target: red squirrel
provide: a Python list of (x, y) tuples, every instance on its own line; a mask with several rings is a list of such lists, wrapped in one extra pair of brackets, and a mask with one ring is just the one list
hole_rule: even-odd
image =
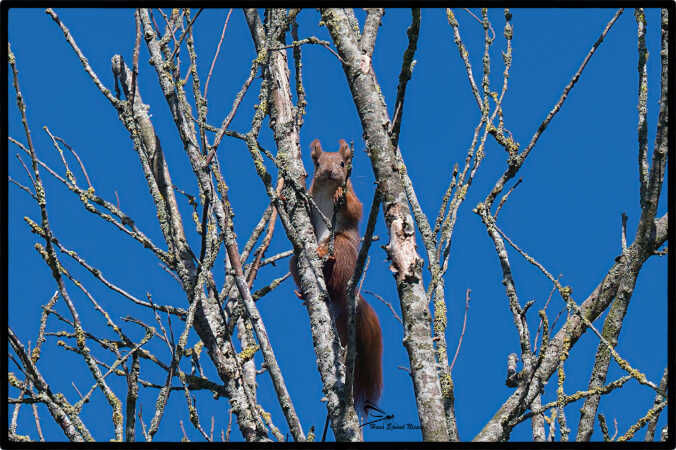
[[(315, 167), (314, 175), (309, 193), (326, 218), (331, 222), (334, 212), (334, 205), (338, 204), (343, 194), (342, 186), (346, 184), (345, 200), (336, 214), (334, 242), (334, 253), (328, 257), (323, 267), (323, 273), (329, 296), (329, 308), (336, 324), (341, 344), (345, 347), (347, 343), (347, 305), (346, 286), (355, 269), (360, 239), (358, 224), (362, 214), (362, 204), (356, 195), (349, 179), (345, 183), (347, 176), (347, 167), (351, 161), (353, 155), (345, 140), (340, 139), (340, 149), (336, 152), (323, 152), (319, 139), (315, 139), (311, 144), (311, 154)], [(382, 334), (380, 324), (376, 313), (366, 300), (359, 294), (356, 316), (356, 356), (353, 389), (353, 393), (356, 407), (365, 417), (370, 407), (376, 405), (382, 390)], [(317, 239), (319, 256), (326, 256), (329, 252), (330, 231), (318, 212), (313, 208), (311, 219)], [(290, 269), (297, 286), (300, 286), (296, 264), (295, 254), (290, 261)]]

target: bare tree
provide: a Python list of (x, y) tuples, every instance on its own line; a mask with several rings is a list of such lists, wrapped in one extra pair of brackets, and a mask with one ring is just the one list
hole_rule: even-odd
[[(652, 256), (667, 254), (668, 214), (657, 217), (668, 152), (668, 9), (661, 9), (660, 84), (655, 143), (648, 146), (646, 21), (643, 9), (635, 9), (638, 41), (638, 164), (641, 213), (634, 239), (626, 236), (626, 216), (622, 216), (622, 249), (593, 292), (579, 296), (502, 230), (497, 217), (521, 179), (517, 175), (624, 10), (618, 10), (603, 29), (545, 119), (523, 149), (505, 126), (502, 102), (506, 95), (512, 59), (512, 13), (505, 8), (502, 87), (499, 93), (490, 90), (491, 50), (497, 35), (486, 8), (477, 19), (483, 30), (482, 79), (478, 85), (454, 10), (445, 10), (450, 32), (464, 65), (472, 96), (480, 114), (466, 155), (454, 167), (435, 219), (425, 215), (399, 146), (407, 87), (412, 75), (421, 24), (421, 9), (413, 7), (394, 105), (386, 105), (372, 62), (384, 8), (367, 8), (362, 26), (352, 9), (330, 8), (315, 12), (295, 8), (242, 11), (257, 55), (220, 126), (207, 121), (208, 88), (228, 23), (236, 18), (228, 10), (206, 81), (198, 75), (194, 27), (204, 10), (174, 9), (170, 11), (142, 9), (134, 10), (135, 40), (131, 65), (118, 53), (111, 58), (115, 87), (106, 85), (55, 10), (45, 10), (77, 56), (87, 74), (127, 130), (146, 181), (163, 242), (156, 242), (117, 201), (100, 197), (88, 175), (85, 160), (66, 141), (45, 128), (63, 167), (58, 169), (47, 163), (32, 141), (30, 118), (20, 85), (21, 55), (8, 50), (10, 72), (24, 136), (9, 136), (9, 145), (16, 146), (29, 186), (10, 176), (9, 181), (36, 201), (40, 220), (24, 219), (37, 238), (36, 248), (50, 269), (56, 288), (36, 321), (37, 337), (33, 344), (20, 341), (12, 323), (8, 324), (10, 404), (14, 405), (8, 436), (13, 442), (35, 439), (16, 427), (22, 404), (31, 404), (39, 439), (43, 439), (36, 404), (44, 404), (69, 441), (94, 441), (83, 407), (99, 389), (111, 409), (114, 441), (135, 441), (138, 418), (144, 439), (151, 442), (158, 431), (170, 398), (183, 397), (193, 427), (205, 441), (214, 441), (214, 417), (209, 431), (194, 398), (195, 391), (206, 391), (229, 402), (229, 424), (221, 439), (229, 439), (233, 419), (245, 441), (319, 440), (314, 429), (303, 425), (308, 419), (295, 407), (256, 300), (275, 290), (289, 275), (266, 281), (263, 288), (252, 290), (260, 269), (295, 253), (301, 293), (306, 305), (329, 421), (337, 441), (359, 441), (363, 436), (351, 393), (356, 343), (355, 331), (356, 286), (362, 277), (378, 214), (382, 211), (387, 233), (386, 253), (399, 299), (405, 348), (423, 441), (461, 441), (456, 417), (453, 369), (467, 324), (470, 292), (466, 294), (465, 310), (459, 342), (450, 348), (445, 285), (458, 213), (481, 166), (489, 139), (505, 150), (502, 172), (474, 209), (495, 249), (520, 346), (519, 352), (508, 356), (506, 385), (513, 389), (472, 441), (508, 441), (515, 425), (530, 419), (533, 441), (553, 440), (557, 429), (562, 442), (571, 438), (564, 406), (583, 399), (575, 440), (589, 441), (597, 423), (606, 440), (628, 440), (647, 424), (646, 440), (653, 440), (659, 415), (667, 405), (667, 370), (660, 381), (653, 381), (615, 350), (640, 271)], [(355, 272), (346, 287), (350, 302), (350, 338), (344, 354), (327, 304), (328, 294), (310, 214), (316, 206), (305, 190), (307, 172), (301, 157), (300, 135), (306, 103), (301, 48), (311, 45), (322, 45), (340, 61), (360, 122), (376, 185)], [(156, 303), (149, 293), (143, 299), (109, 279), (105, 272), (62, 243), (50, 213), (46, 174), (76, 195), (86, 210), (142, 246), (181, 285), (183, 307)], [(234, 229), (235, 216), (219, 148), (226, 138), (246, 147), (269, 202), (247, 240), (238, 242)], [(178, 137), (195, 180), (196, 194), (185, 193), (174, 182), (138, 78), (141, 70), (153, 71)], [(95, 382), (73, 403), (49, 384), (52, 368), (39, 364), (41, 352), (50, 335), (74, 340), (75, 345), (56, 343), (81, 357)], [(510, 258), (522, 258), (538, 269), (565, 303), (567, 314), (556, 329), (545, 307), (539, 311), (540, 325), (535, 331), (525, 318), (534, 301), (524, 301), (515, 284)], [(598, 410), (599, 400), (632, 380), (646, 386), (655, 402), (642, 418), (618, 437), (610, 437), (605, 418)], [(587, 389), (565, 394), (566, 362), (583, 333), (593, 333), (598, 344)], [(114, 305), (97, 300), (97, 295), (68, 268), (69, 263), (87, 270), (102, 286), (129, 301), (129, 314), (120, 321), (107, 311)], [(230, 127), (244, 97), (258, 75), (261, 79), (256, 110), (245, 133)], [(72, 291), (85, 295), (113, 333), (113, 339), (81, 318)], [(316, 15), (328, 29), (332, 42), (298, 34), (297, 15)], [(278, 407), (258, 396), (257, 378), (269, 375), (285, 424), (274, 423), (268, 410)], [(267, 257), (278, 216), (292, 249)], [(138, 400), (140, 389), (156, 393), (149, 424), (144, 423)], [(260, 134), (267, 118), (277, 152), (265, 148)], [(544, 387), (556, 374), (556, 401), (543, 403)], [(188, 199), (196, 232), (189, 232), (181, 195)], [(626, 373), (620, 378), (607, 382), (611, 359)], [(213, 377), (203, 370), (199, 355), (205, 349)], [(141, 45), (146, 45), (150, 67), (138, 59)], [(258, 370), (253, 356), (259, 351), (264, 364)], [(199, 339), (192, 348), (187, 341), (193, 330)], [(87, 186), (73, 175), (80, 170)], [(68, 318), (55, 305), (66, 306)], [(189, 439), (181, 421), (182, 438)], [(180, 55), (189, 56), (182, 68)], [(666, 439), (666, 428), (656, 437)], [(604, 314), (603, 325), (594, 324)]]

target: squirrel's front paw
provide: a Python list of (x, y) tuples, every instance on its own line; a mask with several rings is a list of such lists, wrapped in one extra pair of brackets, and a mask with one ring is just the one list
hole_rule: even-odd
[(335, 192), (333, 198), (333, 200), (334, 204), (338, 204), (340, 202), (343, 197), (343, 192), (344, 192), (342, 187), (338, 187)]

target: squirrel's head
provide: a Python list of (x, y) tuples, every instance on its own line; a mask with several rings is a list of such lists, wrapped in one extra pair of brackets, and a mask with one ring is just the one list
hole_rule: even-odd
[(317, 181), (335, 183), (336, 187), (342, 185), (348, 176), (351, 165), (352, 156), (352, 152), (344, 139), (340, 139), (339, 144), (339, 150), (335, 152), (327, 152), (323, 151), (319, 139), (315, 139), (311, 144), (311, 154), (315, 167), (314, 180)]

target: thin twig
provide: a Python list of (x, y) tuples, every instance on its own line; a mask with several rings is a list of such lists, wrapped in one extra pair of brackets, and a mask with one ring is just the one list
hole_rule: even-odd
[[(543, 324), (543, 318), (541, 317), (536, 334), (533, 346), (533, 353), (537, 353), (537, 343)], [(556, 286), (553, 286), (542, 310), (544, 314), (550, 302), (553, 294), (556, 290)], [(559, 274), (558, 280), (560, 280), (562, 274)], [(552, 329), (554, 325), (553, 323)]]
[(284, 281), (291, 276), (291, 272), (287, 272), (286, 274), (281, 277), (277, 278), (267, 285), (259, 289), (252, 293), (252, 297), (256, 302), (261, 298), (269, 293), (282, 283)]
[(93, 187), (87, 172), (82, 161), (77, 153), (66, 141), (61, 138), (57, 136), (54, 136), (55, 139), (65, 145), (67, 149), (71, 151), (77, 160), (85, 177), (88, 184), (89, 188), (93, 189)]
[[(18, 152), (17, 151), (16, 156), (17, 158), (25, 170), (31, 180), (32, 183), (35, 188), (35, 181), (32, 175), (28, 169), (28, 168)], [(13, 141), (11, 137), (9, 141)]]
[(221, 46), (223, 42), (225, 34), (228, 24), (230, 16), (232, 12), (232, 8), (230, 8), (227, 14), (222, 31), (222, 33), (214, 55), (207, 77), (205, 85), (203, 98), (204, 97), (206, 100), (208, 91), (209, 84), (216, 61), (220, 52)]
[(461, 333), (456, 350), (456, 351), (449, 369), (451, 373), (452, 371), (461, 347), (465, 333), (468, 315), (470, 298), (471, 289), (468, 288), (466, 292), (465, 310), (463, 324)]
[(183, 442), (190, 442), (190, 440), (187, 436), (182, 420), (179, 420), (180, 427), (183, 436), (181, 440)]
[(335, 50), (331, 49), (330, 42), (321, 40), (313, 36), (301, 40), (293, 42), (289, 45), (272, 48), (271, 47), (270, 51), (277, 51), (295, 47), (307, 44), (315, 44), (320, 45), (324, 47), (328, 50), (345, 66), (346, 63)]
[(51, 8), (47, 8), (45, 11), (60, 27), (67, 41), (71, 46), (77, 55), (85, 70), (92, 79), (97, 87), (102, 93), (111, 103), (114, 107), (118, 108), (120, 105), (120, 101), (113, 96), (109, 89), (103, 85), (96, 74), (91, 67), (88, 61), (75, 42), (68, 29), (55, 12)]
[(73, 381), (72, 380), (71, 384), (82, 400), (83, 397), (84, 399), (84, 397), (77, 387)]
[[(18, 419), (20, 410), (22, 405), (21, 400), (15, 404), (10, 423), (9, 428), (9, 433), (16, 433), (16, 429), (18, 424)], [(17, 397), (19, 400), (23, 399), (28, 389), (30, 383), (30, 379), (26, 379), (26, 381), (23, 385)], [(28, 352), (30, 355), (30, 342), (27, 346), (28, 348)]]
[(8, 181), (14, 184), (29, 194), (33, 199), (37, 201), (37, 198), (29, 188), (19, 183), (10, 176), (8, 176)]
[(229, 416), (227, 429), (225, 435), (224, 441), (227, 442), (230, 440), (230, 434), (232, 426), (232, 419), (233, 415), (232, 412), (232, 408), (228, 408), (228, 416)]
[[(435, 236), (439, 233), (443, 219), (444, 221), (445, 212), (453, 190), (457, 183), (458, 165), (459, 164), (455, 163), (452, 171), (449, 184), (442, 199), (441, 205), (435, 223), (433, 232)], [(440, 248), (440, 243), (437, 243), (437, 248)]]
[[(277, 209), (273, 208), (267, 224), (267, 231), (259, 248), (255, 252), (255, 258), (249, 269), (249, 272), (247, 276), (247, 282), (250, 289), (253, 285), (253, 282), (258, 272), (262, 259), (270, 244), (274, 233), (277, 216)], [(278, 179), (278, 185), (277, 190), (279, 192), (283, 183), (283, 178)]]
[(248, 77), (240, 89), (233, 102), (233, 106), (228, 114), (225, 118), (211, 146), (212, 149), (205, 160), (205, 166), (209, 165), (221, 141), (223, 136), (227, 134), (227, 128), (232, 120), (244, 96), (255, 77), (259, 64), (258, 59), (255, 59), (252, 63)]
[(565, 88), (559, 100), (552, 110), (549, 113), (544, 121), (540, 125), (526, 148), (521, 155), (521, 159), (525, 159), (536, 143), (541, 134), (546, 128), (552, 119), (560, 109), (570, 91), (579, 79), (582, 72), (593, 55), (605, 38), (605, 37), (624, 10), (624, 8), (620, 8), (606, 26), (601, 34), (588, 53), (569, 83)]
[[(31, 405), (32, 411), (34, 417), (36, 428), (40, 441), (43, 442), (45, 441), (42, 430), (39, 417), (37, 405), (35, 403)], [(29, 393), (33, 390), (30, 388), (31, 384), (29, 384)]]
[[(480, 24), (482, 24), (483, 23), (481, 19), (480, 19), (468, 8), (462, 8), (467, 12)], [(492, 38), (490, 39), (494, 40), (496, 36), (492, 26), (490, 24), (489, 26), (490, 30), (492, 33)]]
[(503, 205), (509, 196), (516, 187), (522, 182), (522, 178), (519, 178), (519, 179), (508, 191), (502, 198), (499, 203), (494, 214), (494, 218), (497, 220), (498, 215)]
[(403, 322), (402, 320), (396, 312), (391, 303), (388, 302), (379, 295), (372, 291), (366, 290), (365, 289), (364, 293), (372, 295), (375, 297), (387, 306), (391, 311), (395, 319), (397, 319), (403, 326)]
[(357, 291), (357, 295), (361, 294), (362, 289), (370, 263), (370, 257), (367, 257), (362, 276)]
[(455, 16), (451, 8), (447, 8), (447, 18), (449, 23), (453, 29), (454, 35), (454, 42), (455, 42), (466, 69), (468, 79), (473, 93), (478, 106), (479, 110), (483, 110), (483, 104), (473, 76), (471, 64), (469, 60), (469, 54), (462, 41), (459, 30), (459, 25)]
[[(160, 32), (159, 27), (154, 17), (154, 15), (152, 9), (150, 9), (149, 12), (150, 17), (153, 25), (154, 26), (154, 30), (157, 35), (160, 35)], [(161, 14), (165, 14), (161, 11), (161, 9), (158, 8)]]

